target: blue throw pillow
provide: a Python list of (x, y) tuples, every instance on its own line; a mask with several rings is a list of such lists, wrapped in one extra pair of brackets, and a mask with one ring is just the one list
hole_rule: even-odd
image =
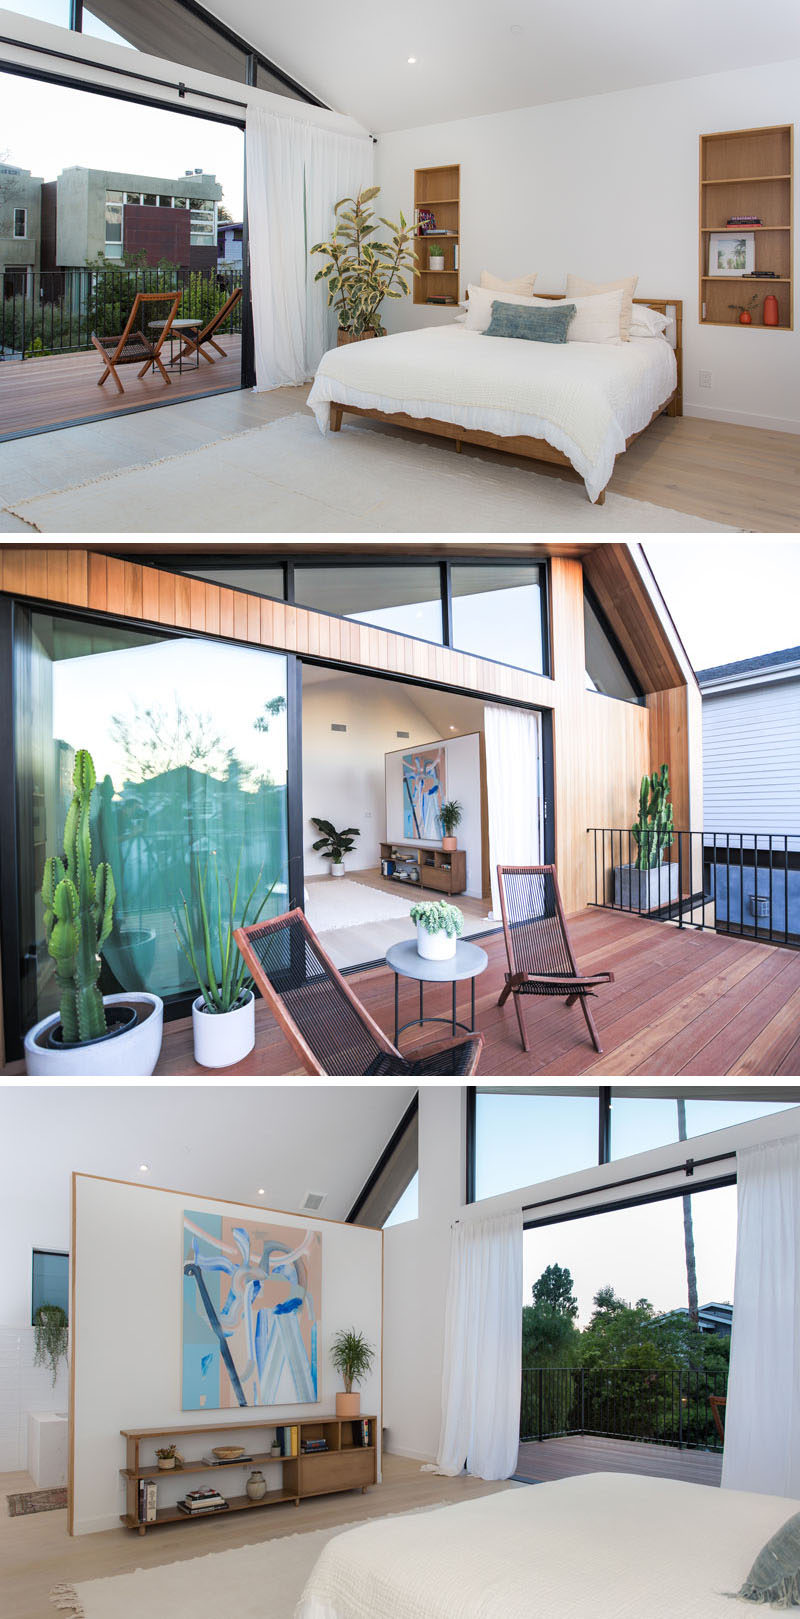
[(559, 304), (550, 309), (509, 303), (495, 300), (492, 305), (492, 316), (490, 324), (484, 335), (491, 337), (516, 338), (549, 343), (566, 343), (568, 326), (576, 312), (575, 303)]

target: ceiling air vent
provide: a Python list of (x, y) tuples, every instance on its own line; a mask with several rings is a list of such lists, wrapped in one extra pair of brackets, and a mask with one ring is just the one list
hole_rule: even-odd
[(399, 730), (395, 733), (398, 739), (410, 739), (410, 732), (403, 730)]
[(312, 1192), (308, 1192), (305, 1196), (304, 1200), (301, 1206), (301, 1211), (317, 1212), (324, 1202), (327, 1194)]
[(338, 723), (331, 723), (331, 730), (334, 732), (346, 732), (347, 728), (346, 724)]

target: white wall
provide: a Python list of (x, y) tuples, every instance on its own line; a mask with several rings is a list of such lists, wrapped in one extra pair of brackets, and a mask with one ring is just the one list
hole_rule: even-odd
[[(378, 1350), (373, 1372), (361, 1387), (362, 1410), (380, 1414), (381, 1374), (382, 1234), (368, 1229), (213, 1201), (191, 1195), (79, 1176), (77, 1180), (75, 1248), (76, 1302), (73, 1338), (75, 1397), (72, 1416), (74, 1433), (74, 1534), (116, 1527), (125, 1501), (119, 1470), (125, 1459), (120, 1429), (212, 1425), (229, 1419), (232, 1432), (256, 1418), (286, 1422), (334, 1412), (334, 1394), (340, 1386), (329, 1360), (330, 1342), (338, 1330), (356, 1326)], [(320, 1404), (234, 1410), (230, 1412), (181, 1412), (181, 1383), (182, 1213), (187, 1205), (205, 1212), (263, 1220), (322, 1233), (322, 1295), (319, 1368)], [(168, 1505), (184, 1492), (179, 1480), (159, 1480), (159, 1504)], [(202, 1438), (185, 1441), (186, 1457), (203, 1454)], [(225, 1481), (232, 1493), (237, 1491), (239, 1474), (228, 1474)], [(265, 1469), (265, 1477), (280, 1471), (280, 1463)]]
[(703, 827), (707, 831), (800, 835), (800, 678), (796, 678), (742, 687), (736, 691), (704, 692), (702, 701), (704, 806)]
[[(447, 1287), (451, 1223), (467, 1214), (464, 1204), (465, 1168), (465, 1092), (459, 1087), (421, 1087), (419, 1117), (419, 1218), (385, 1229), (385, 1298), (384, 1419), (388, 1451), (429, 1460), (436, 1456), (440, 1428), (445, 1299)], [(478, 1207), (485, 1213), (522, 1206), (535, 1201), (586, 1191), (583, 1202), (569, 1206), (591, 1208), (612, 1199), (609, 1193), (592, 1196), (587, 1190), (596, 1181), (608, 1182), (668, 1166), (682, 1159), (677, 1143), (603, 1166), (480, 1201)], [(774, 1115), (692, 1139), (692, 1155), (697, 1158), (800, 1130), (799, 1108), (778, 1117)], [(719, 1171), (719, 1165), (695, 1169), (694, 1189)], [(682, 1173), (657, 1182), (660, 1189), (687, 1184)]]
[[(480, 737), (476, 734), (449, 738), (428, 738), (429, 742), (443, 746), (446, 756), (446, 797), (460, 802), (465, 815), (457, 830), (458, 847), (466, 852), (466, 894), (478, 898), (482, 897), (482, 839), (480, 757)], [(424, 841), (404, 836), (404, 801), (402, 785), (402, 761), (410, 746), (406, 743), (400, 751), (388, 753), (386, 759), (386, 837), (409, 846), (421, 846)]]
[[(382, 135), (377, 148), (376, 182), (382, 186), (381, 212), (391, 218), (413, 214), (413, 169), (438, 164), (461, 164), (461, 290), (485, 268), (507, 278), (538, 271), (536, 291), (560, 291), (569, 270), (599, 282), (637, 272), (637, 296), (680, 298), (684, 303), (684, 405), (685, 413), (800, 433), (800, 333), (701, 327), (698, 321), (698, 140), (700, 133), (792, 122), (797, 119), (800, 62), (792, 61)], [(413, 305), (410, 299), (384, 307), (390, 331), (449, 321), (453, 314)], [(712, 387), (699, 388), (699, 370), (711, 371)]]

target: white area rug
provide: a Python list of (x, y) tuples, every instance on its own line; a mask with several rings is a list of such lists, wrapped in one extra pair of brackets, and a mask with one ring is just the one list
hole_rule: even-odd
[(466, 445), (460, 457), (450, 448), (375, 430), (347, 420), (341, 432), (322, 438), (312, 416), (299, 413), (249, 431), (224, 437), (199, 448), (93, 479), (8, 504), (3, 511), (41, 533), (476, 532), (551, 533), (740, 532), (688, 515), (609, 493), (603, 506), (591, 506), (581, 482), (550, 478), (525, 467), (481, 461)]
[(328, 881), (312, 882), (307, 887), (306, 913), (311, 926), (318, 933), (370, 923), (408, 919), (412, 903), (394, 894), (375, 889), (342, 877)]
[[(336, 1535), (372, 1519), (362, 1519), (336, 1528), (299, 1533), (122, 1575), (52, 1588), (51, 1600), (67, 1619), (169, 1619), (291, 1619), (310, 1573), (323, 1547)], [(435, 1511), (436, 1507), (416, 1510)]]

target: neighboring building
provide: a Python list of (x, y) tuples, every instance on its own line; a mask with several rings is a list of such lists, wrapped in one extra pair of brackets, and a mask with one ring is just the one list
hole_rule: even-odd
[(241, 267), (243, 257), (243, 222), (224, 221), (219, 223), (217, 232), (218, 250), (218, 263), (220, 267)]
[(43, 270), (80, 266), (100, 256), (110, 260), (122, 259), (125, 254), (145, 254), (145, 263), (155, 267), (164, 259), (192, 269), (216, 269), (217, 259), (217, 206), (222, 196), (222, 185), (201, 170), (189, 170), (179, 179), (76, 167), (64, 169), (57, 179), (42, 186), (45, 225), (41, 266)]
[(32, 292), (31, 274), (40, 266), (41, 211), (42, 179), (32, 175), (31, 171), (7, 164), (0, 164), (0, 269), (4, 296)]
[[(698, 1308), (698, 1327), (703, 1334), (730, 1337), (732, 1332), (733, 1306), (727, 1303), (710, 1303)], [(659, 1320), (673, 1320), (679, 1318), (689, 1318), (688, 1308), (682, 1307), (671, 1311)]]

